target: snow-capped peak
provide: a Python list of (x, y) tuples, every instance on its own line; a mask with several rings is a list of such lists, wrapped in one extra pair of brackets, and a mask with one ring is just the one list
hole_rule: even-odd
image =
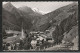
[(39, 12), (39, 9), (37, 8), (33, 8), (31, 9), (35, 12)]
[(43, 14), (43, 15), (48, 13), (49, 12), (38, 11)]
[(41, 14), (46, 14), (48, 12), (44, 12), (40, 10), (37, 8), (32, 8), (33, 11)]

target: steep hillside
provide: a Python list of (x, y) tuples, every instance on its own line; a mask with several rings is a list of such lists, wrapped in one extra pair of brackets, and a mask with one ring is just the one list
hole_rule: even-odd
[(76, 25), (77, 26), (73, 26), (71, 30), (67, 33), (65, 31), (63, 40), (65, 41), (72, 42), (74, 38), (75, 39), (78, 35), (78, 26)]
[(67, 32), (67, 33), (71, 30), (73, 26), (77, 25), (78, 24), (77, 20), (78, 22), (78, 11), (77, 10), (78, 6), (75, 11), (71, 11), (67, 14), (69, 14), (68, 17), (67, 17), (58, 23), (57, 27), (56, 28), (54, 32), (53, 30), (53, 37), (55, 41), (59, 43), (60, 42), (61, 42), (64, 36), (64, 33)]
[(15, 18), (20, 18), (20, 11), (9, 2), (3, 5), (3, 7), (4, 9), (12, 14), (13, 14), (17, 17)]
[(16, 24), (18, 24), (17, 21), (16, 17), (14, 17), (16, 16), (7, 11), (3, 8), (2, 11), (2, 17), (3, 29), (10, 29), (8, 28), (15, 30), (20, 30), (20, 27)]
[(30, 7), (24, 6), (22, 7), (17, 8), (22, 11), (23, 11), (23, 12), (28, 14), (33, 13), (33, 11)]
[[(42, 17), (43, 19), (43, 15), (39, 13), (34, 11), (29, 7), (25, 6), (23, 7), (17, 8), (14, 6), (9, 2), (9, 3), (4, 4), (3, 7), (4, 10), (2, 11), (3, 13), (3, 20), (4, 20), (6, 21), (3, 21), (3, 23), (5, 27), (3, 27), (4, 29), (7, 28), (9, 28), (7, 29), (11, 28), (13, 31), (14, 27), (12, 27), (9, 25), (14, 25), (15, 27), (16, 28), (18, 29), (19, 27), (19, 30), (22, 30), (20, 29), (22, 26), (22, 21), (23, 23), (23, 28), (28, 30), (32, 30), (37, 27), (35, 27), (35, 26), (37, 22), (39, 22)], [(11, 27), (7, 27), (6, 28), (6, 23), (5, 25), (6, 22), (8, 26), (10, 26)], [(17, 27), (16, 26), (18, 26), (18, 28)], [(6, 11), (6, 12), (5, 13), (5, 11)], [(5, 19), (4, 18), (5, 16)], [(16, 29), (15, 29), (15, 30), (16, 30)]]
[(36, 28), (39, 30), (44, 31), (50, 27), (53, 26), (53, 27), (57, 25), (61, 25), (59, 24), (65, 19), (69, 17), (69, 15), (74, 14), (75, 11), (78, 12), (78, 4), (77, 3), (74, 3), (70, 4), (66, 6), (64, 6), (60, 8), (56, 9), (56, 10), (42, 16), (44, 17), (40, 19), (42, 20), (39, 20), (36, 24)]
[(31, 16), (41, 16), (42, 14), (37, 11), (35, 11), (29, 7), (27, 6), (22, 6), (24, 7), (19, 7), (18, 9)]
[[(22, 21), (24, 26), (23, 27), (24, 29), (28, 29), (29, 30), (31, 27), (32, 26), (31, 20), (29, 15), (26, 15), (27, 17), (26, 17), (22, 14), (22, 11), (19, 10), (10, 3), (7, 3), (7, 4), (3, 5), (3, 8), (4, 10), (2, 11), (3, 14), (2, 15), (4, 16), (2, 18), (4, 20), (3, 23), (6, 26), (6, 24), (5, 23), (7, 23), (7, 25), (9, 25), (10, 27), (6, 27), (7, 28), (9, 29), (10, 28), (14, 29), (14, 27), (13, 28), (10, 25), (14, 25), (16, 29), (17, 28), (16, 30), (18, 29), (16, 26), (18, 26), (20, 31), (21, 30), (20, 28), (21, 28), (21, 25), (22, 25)], [(8, 9), (10, 9), (8, 10)], [(29, 17), (27, 18), (27, 17)], [(5, 27), (4, 28), (5, 28)]]
[[(25, 17), (30, 19), (32, 24), (33, 24), (33, 25), (30, 30), (35, 30), (33, 31), (37, 30), (41, 29), (37, 27), (41, 26), (40, 25), (39, 26), (40, 22), (43, 22), (41, 21), (42, 19), (45, 18), (41, 13), (35, 10), (35, 11), (29, 7), (25, 6), (22, 7), (18, 8), (21, 12), (22, 10), (22, 15), (26, 16)], [(28, 14), (29, 16), (30, 17), (27, 16)], [(46, 21), (47, 21), (48, 20), (46, 20)], [(41, 23), (41, 24), (42, 24), (43, 23)], [(44, 27), (45, 27), (45, 26), (44, 25)], [(45, 20), (45, 19), (44, 19), (44, 20)]]
[[(42, 14), (35, 11), (32, 11), (34, 10), (29, 7), (25, 6), (17, 8), (21, 11), (23, 16), (31, 20), (31, 22), (34, 26), (36, 23), (36, 22), (42, 18)], [(28, 14), (29, 16), (30, 17), (27, 16)]]

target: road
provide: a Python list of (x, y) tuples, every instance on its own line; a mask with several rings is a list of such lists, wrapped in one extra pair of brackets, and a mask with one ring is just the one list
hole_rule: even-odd
[(55, 46), (44, 49), (47, 50), (70, 50), (70, 48), (64, 46), (64, 47), (61, 45), (57, 45)]

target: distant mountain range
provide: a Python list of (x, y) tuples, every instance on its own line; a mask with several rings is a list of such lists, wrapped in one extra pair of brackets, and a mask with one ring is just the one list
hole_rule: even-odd
[(18, 8), (14, 7), (10, 2), (8, 4), (7, 2), (4, 6), (3, 4), (2, 14), (3, 26), (3, 32), (5, 29), (9, 29), (9, 28), (13, 30), (17, 30), (20, 31), (22, 26), (22, 22), (23, 23), (23, 27), (26, 31), (27, 30), (33, 31), (31, 30), (38, 31), (38, 30), (41, 31), (49, 30), (53, 27), (55, 27), (55, 29), (54, 31), (52, 30), (53, 31), (52, 35), (56, 43), (57, 42), (59, 41), (60, 43), (64, 38), (65, 35), (64, 34), (65, 32), (69, 33), (69, 32), (72, 28), (74, 26), (79, 26), (77, 25), (78, 23), (78, 4), (77, 3), (73, 3), (66, 6), (64, 6), (60, 8), (56, 9), (56, 10), (49, 13), (43, 15), (38, 9), (32, 9), (29, 7), (25, 6)]

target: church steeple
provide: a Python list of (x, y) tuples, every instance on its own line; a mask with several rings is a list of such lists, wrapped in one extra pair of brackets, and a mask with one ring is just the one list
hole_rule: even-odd
[(23, 28), (23, 23), (22, 21), (21, 33), (21, 38), (19, 39), (24, 39), (25, 37), (24, 31)]

